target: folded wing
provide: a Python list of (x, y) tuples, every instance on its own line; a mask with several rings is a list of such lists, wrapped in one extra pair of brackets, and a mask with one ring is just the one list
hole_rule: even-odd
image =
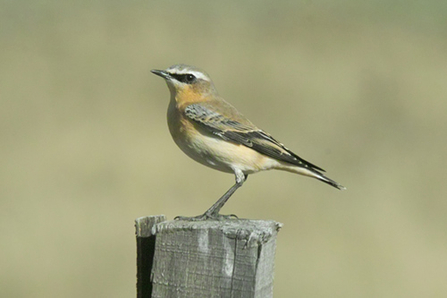
[[(323, 169), (303, 159), (288, 149), (282, 144), (274, 139), (271, 135), (259, 129), (237, 112), (231, 105), (225, 110), (217, 111), (215, 107), (207, 103), (197, 103), (189, 105), (185, 109), (185, 115), (192, 120), (213, 134), (225, 140), (246, 146), (260, 153), (278, 160), (288, 163), (314, 171), (324, 171)], [(237, 117), (228, 117), (229, 111), (233, 114), (237, 113)]]

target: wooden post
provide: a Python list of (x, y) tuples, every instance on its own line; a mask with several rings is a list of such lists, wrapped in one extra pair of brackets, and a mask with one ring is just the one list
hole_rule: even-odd
[(151, 297), (152, 289), (152, 283), (150, 279), (151, 270), (153, 266), (153, 259), (155, 250), (156, 236), (152, 232), (152, 227), (158, 223), (167, 220), (163, 214), (158, 216), (154, 216), (142, 217), (135, 220), (137, 244), (137, 298)]
[[(136, 221), (138, 252), (137, 262), (138, 268), (137, 297), (263, 297), (273, 297), (273, 274), (277, 232), (283, 225), (274, 221), (235, 219), (223, 221), (183, 221), (179, 220), (169, 221), (164, 221), (164, 216), (139, 217)], [(139, 245), (144, 238), (153, 238), (154, 245)], [(149, 258), (151, 262), (139, 262)]]

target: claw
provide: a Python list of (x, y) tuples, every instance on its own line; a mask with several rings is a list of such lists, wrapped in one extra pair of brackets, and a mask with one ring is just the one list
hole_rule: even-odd
[(209, 219), (205, 216), (205, 214), (202, 215), (197, 216), (193, 217), (179, 216), (177, 216), (173, 219), (176, 220), (192, 221), (200, 221)]
[(226, 215), (216, 214), (212, 214), (204, 213), (204, 214), (192, 217), (182, 216), (177, 216), (173, 219), (175, 220), (194, 221), (214, 220), (219, 221), (227, 220), (238, 219), (238, 217), (234, 214)]

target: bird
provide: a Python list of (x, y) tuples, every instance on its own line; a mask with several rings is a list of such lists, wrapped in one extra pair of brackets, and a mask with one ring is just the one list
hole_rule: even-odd
[(200, 215), (191, 217), (177, 216), (176, 219), (193, 221), (206, 220), (222, 220), (238, 216), (219, 214), (220, 210), (237, 189), (242, 186), (250, 174), (272, 169), (281, 170), (315, 178), (340, 190), (345, 190), (345, 187), (324, 175), (325, 170), (305, 160), (294, 153), (266, 132), (260, 129), (238, 111), (235, 107), (219, 96), (213, 82), (208, 74), (199, 68), (183, 64), (175, 64), (164, 70), (154, 69), (150, 71), (165, 80), (170, 91), (170, 100), (167, 113), (167, 120), (170, 133), (174, 141), (181, 150), (192, 159), (208, 167), (235, 175), (235, 184), (206, 211)]

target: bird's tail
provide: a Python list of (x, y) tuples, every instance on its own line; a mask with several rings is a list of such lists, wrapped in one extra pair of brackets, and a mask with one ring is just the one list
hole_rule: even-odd
[(283, 163), (282, 162), (281, 166), (275, 168), (282, 170), (284, 170), (292, 172), (311, 177), (315, 178), (336, 188), (340, 190), (346, 190), (346, 187), (327, 177), (319, 171), (315, 169), (308, 167), (301, 167), (293, 166)]
[(331, 179), (320, 173), (319, 173), (314, 176), (314, 177), (321, 181), (330, 185), (340, 190), (347, 190), (345, 189), (347, 188), (342, 185)]

